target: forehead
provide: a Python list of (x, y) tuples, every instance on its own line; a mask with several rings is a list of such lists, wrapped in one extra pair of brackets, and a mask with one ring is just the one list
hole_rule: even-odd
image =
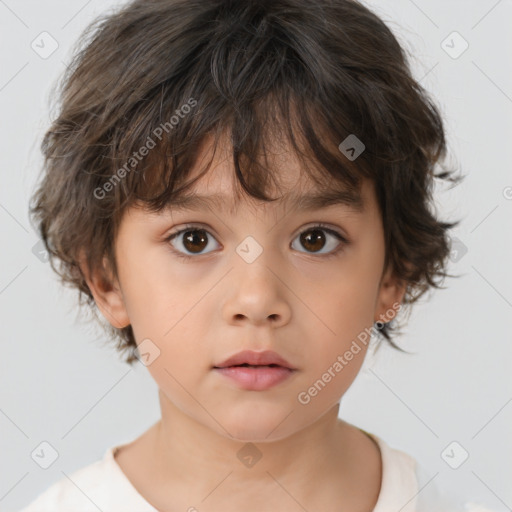
[[(362, 195), (356, 192), (351, 192), (341, 189), (317, 189), (300, 192), (288, 192), (270, 204), (277, 204), (287, 210), (292, 210), (310, 211), (337, 205), (342, 206), (355, 212), (362, 213), (364, 209), (364, 203)], [(172, 211), (199, 211), (214, 210), (224, 212), (234, 213), (244, 204), (255, 207), (267, 206), (268, 202), (259, 202), (251, 198), (236, 198), (231, 194), (216, 192), (211, 194), (199, 193), (190, 193), (175, 200), (167, 208)]]
[[(242, 204), (258, 208), (274, 204), (289, 210), (313, 210), (336, 205), (342, 205), (355, 212), (364, 212), (366, 194), (360, 189), (351, 190), (333, 178), (321, 177), (320, 172), (314, 172), (318, 177), (315, 181), (303, 168), (295, 153), (285, 146), (281, 146), (265, 156), (265, 162), (269, 167), (276, 184), (267, 192), (275, 201), (266, 201), (257, 199), (245, 193), (237, 179), (231, 154), (228, 146), (219, 144), (213, 156), (210, 168), (205, 175), (201, 176), (188, 190), (172, 200), (166, 209), (173, 211), (201, 211), (211, 209), (218, 211), (235, 213)], [(212, 157), (212, 146), (208, 143), (200, 153), (196, 164), (190, 173), (191, 180), (198, 178), (206, 160)]]

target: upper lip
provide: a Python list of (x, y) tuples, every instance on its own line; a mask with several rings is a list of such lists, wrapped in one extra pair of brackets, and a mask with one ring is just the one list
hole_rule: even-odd
[(244, 364), (255, 365), (269, 365), (273, 364), (294, 370), (295, 369), (288, 361), (275, 352), (270, 350), (259, 352), (249, 350), (245, 350), (235, 354), (224, 361), (214, 366), (214, 368), (222, 368)]

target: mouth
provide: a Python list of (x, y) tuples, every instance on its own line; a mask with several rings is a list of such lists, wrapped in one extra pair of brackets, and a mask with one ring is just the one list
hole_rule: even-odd
[(233, 367), (250, 368), (282, 368), (290, 370), (295, 370), (295, 368), (285, 359), (274, 351), (268, 351), (258, 352), (246, 350), (238, 353), (230, 357), (224, 361), (214, 366), (213, 368), (218, 369)]
[(275, 352), (271, 351), (258, 352), (250, 351), (242, 351), (213, 367), (214, 371), (226, 378), (233, 383), (239, 388), (249, 391), (263, 391), (275, 386), (283, 382), (292, 376), (297, 370), (285, 359)]
[(214, 366), (215, 369), (221, 369), (238, 367), (251, 368), (286, 368), (291, 370), (291, 369), (277, 364), (261, 365), (252, 365), (247, 363), (243, 363), (241, 364), (226, 366)]
[(282, 366), (273, 364), (269, 365), (256, 365), (240, 364), (226, 367), (213, 367), (214, 371), (226, 378), (232, 383), (234, 383), (237, 387), (247, 391), (263, 391), (282, 383), (294, 374), (296, 371)]

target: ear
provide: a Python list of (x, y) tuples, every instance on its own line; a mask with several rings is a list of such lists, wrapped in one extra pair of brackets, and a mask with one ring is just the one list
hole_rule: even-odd
[(103, 269), (98, 269), (91, 275), (90, 275), (85, 262), (85, 258), (83, 252), (80, 258), (80, 268), (97, 305), (103, 315), (114, 328), (123, 328), (131, 324), (127, 312), (122, 291), (116, 278), (114, 278), (113, 273), (109, 267), (107, 257), (103, 257)]
[(378, 294), (375, 306), (374, 322), (381, 322), (386, 323), (392, 320), (396, 315), (399, 309), (399, 305), (402, 301), (406, 291), (406, 282), (403, 281), (397, 278), (392, 270), (391, 264), (389, 265), (387, 270), (383, 273), (379, 287)]

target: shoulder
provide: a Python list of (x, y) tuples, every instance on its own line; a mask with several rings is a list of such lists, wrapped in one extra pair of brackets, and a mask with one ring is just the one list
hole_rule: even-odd
[(100, 511), (105, 512), (156, 512), (154, 508), (138, 493), (121, 469), (114, 457), (114, 453), (121, 446), (116, 446), (107, 449), (102, 459), (97, 461), (74, 472), (58, 481), (41, 494), (20, 512), (96, 512)]
[(105, 492), (105, 485), (108, 485), (108, 466), (105, 462), (105, 458), (78, 470), (63, 478), (56, 482), (43, 492), (33, 501), (19, 512), (62, 512), (70, 510), (81, 512), (97, 511), (102, 508), (101, 504), (95, 502), (104, 500)]
[(155, 512), (154, 508), (138, 493), (115, 460), (114, 455), (119, 446), (115, 446), (106, 450), (103, 458), (74, 472), (58, 481), (41, 494), (20, 512), (96, 512), (100, 511), (105, 512)]
[(378, 500), (373, 512), (386, 512), (390, 510), (401, 510), (401, 512), (451, 512), (499, 512), (481, 504), (469, 502), (447, 490), (443, 488), (437, 480), (438, 473), (430, 476), (425, 468), (411, 455), (388, 444), (382, 439), (374, 434), (365, 432), (377, 443), (381, 451), (382, 465), (382, 476), (381, 489)]
[(383, 439), (376, 435), (360, 429), (367, 435), (378, 445), (381, 454), (382, 472), (381, 486), (377, 502), (373, 512), (385, 512), (391, 510), (400, 510), (403, 512), (416, 512), (414, 500), (411, 501), (411, 497), (416, 495), (418, 491), (418, 482), (416, 476), (417, 461), (410, 455), (405, 452), (390, 446)]

